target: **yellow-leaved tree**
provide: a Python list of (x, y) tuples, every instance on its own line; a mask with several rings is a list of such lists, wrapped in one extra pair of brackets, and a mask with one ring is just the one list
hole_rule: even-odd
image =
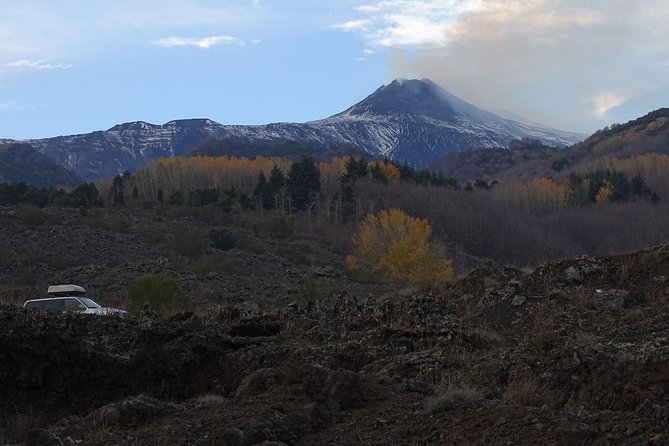
[(431, 287), (438, 283), (452, 280), (454, 275), (451, 260), (442, 258), (431, 243), (432, 230), (427, 220), (413, 217), (398, 209), (390, 209), (367, 215), (363, 220), (360, 234), (353, 239), (357, 249), (357, 256), (347, 256), (346, 263), (349, 268), (357, 268), (372, 267), (385, 273), (390, 280), (400, 283), (406, 283), (425, 288)]
[(609, 181), (605, 179), (602, 184), (596, 196), (596, 203), (600, 204), (606, 201), (613, 195), (614, 191), (614, 187)]

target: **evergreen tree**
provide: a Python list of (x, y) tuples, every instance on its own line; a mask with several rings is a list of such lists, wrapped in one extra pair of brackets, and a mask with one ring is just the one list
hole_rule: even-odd
[(382, 184), (386, 184), (388, 183), (388, 179), (386, 175), (379, 165), (375, 164), (369, 168), (369, 171), (373, 179), (377, 181), (384, 183)]
[(270, 172), (269, 183), (270, 193), (277, 193), (281, 188), (285, 186), (286, 179), (282, 170), (275, 164), (274, 164)]
[(311, 206), (314, 195), (320, 191), (320, 172), (313, 159), (309, 156), (304, 156), (301, 161), (293, 163), (288, 175), (287, 184), (292, 209), (299, 210), (305, 210)]
[(368, 172), (368, 165), (367, 161), (363, 158), (356, 159), (355, 157), (351, 157), (345, 164), (346, 170), (342, 177), (342, 181), (354, 181), (358, 179), (366, 177)]
[[(110, 191), (113, 206), (119, 206), (124, 204), (124, 194), (123, 196), (124, 179), (119, 174), (113, 179)], [(128, 172), (124, 172), (124, 176), (129, 176)]]
[(92, 207), (100, 205), (100, 199), (98, 190), (92, 181), (91, 183), (83, 183), (69, 193), (68, 197), (64, 201), (69, 207)]
[(284, 201), (283, 201), (286, 183), (286, 179), (284, 174), (282, 170), (275, 164), (274, 164), (270, 172), (268, 183), (268, 195), (271, 197), (270, 202), (273, 200), (272, 207), (284, 207)]
[(275, 204), (273, 198), (273, 194), (270, 188), (270, 185), (267, 181), (264, 173), (261, 169), (258, 178), (256, 185), (254, 189), (254, 195), (259, 199), (262, 209), (273, 209)]

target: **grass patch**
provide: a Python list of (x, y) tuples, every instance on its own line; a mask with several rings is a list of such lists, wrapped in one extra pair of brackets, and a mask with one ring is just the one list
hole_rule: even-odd
[(201, 274), (206, 274), (212, 272), (228, 275), (241, 274), (245, 272), (245, 269), (234, 259), (229, 257), (222, 253), (215, 253), (213, 254), (205, 255), (199, 258), (198, 263), (198, 269)]
[(51, 217), (47, 214), (43, 212), (38, 208), (32, 205), (26, 204), (22, 204), (18, 206), (17, 212), (17, 216), (21, 222), (27, 225), (34, 226), (40, 226), (48, 222), (54, 224), (58, 222), (58, 219), (54, 217)]
[(414, 295), (419, 292), (418, 288), (414, 287), (405, 287), (396, 291), (389, 296), (388, 300), (391, 304), (395, 305), (399, 305), (406, 301)]
[(470, 334), (478, 339), (483, 345), (494, 348), (502, 347), (506, 342), (504, 337), (498, 332), (482, 328), (476, 328), (471, 330)]
[(259, 240), (247, 237), (238, 237), (236, 244), (236, 248), (259, 255), (263, 255), (268, 253), (268, 249), (265, 243)]
[(129, 229), (129, 225), (123, 217), (103, 210), (96, 210), (91, 212), (86, 216), (81, 219), (82, 223), (93, 229), (112, 232), (127, 233)]
[(177, 280), (162, 274), (145, 274), (135, 279), (128, 290), (128, 308), (131, 313), (139, 314), (146, 305), (152, 310), (167, 315), (169, 315), (190, 310), (192, 306), (190, 299), (186, 296)]
[(305, 304), (303, 303), (313, 302), (328, 297), (334, 290), (330, 283), (324, 279), (310, 279), (301, 284), (288, 289), (287, 292), (288, 296), (299, 303)]
[(278, 247), (275, 251), (275, 255), (283, 258), (293, 263), (303, 265), (311, 265), (310, 259), (308, 255), (311, 251), (310, 247), (300, 245), (294, 246), (282, 246), (284, 245)]
[(449, 386), (436, 396), (425, 400), (424, 405), (425, 412), (429, 414), (437, 414), (459, 408), (469, 407), (483, 400), (484, 398), (483, 394), (475, 388), (470, 386)]
[(569, 295), (568, 293), (569, 298), (573, 303), (576, 308), (581, 311), (586, 311), (591, 310), (595, 308), (595, 293), (591, 290), (584, 287), (579, 286), (570, 290)]
[(7, 418), (5, 426), (3, 426), (6, 433), (6, 438), (0, 438), (4, 442), (12, 444), (29, 444), (28, 432), (34, 429), (43, 428), (46, 423), (45, 417), (33, 409), (31, 408), (24, 411), (17, 412)]
[(360, 267), (351, 269), (349, 268), (346, 269), (346, 276), (352, 281), (361, 284), (381, 284), (385, 283), (385, 280), (379, 272), (371, 268)]
[(528, 378), (522, 378), (511, 382), (502, 393), (502, 400), (511, 405), (520, 406), (540, 406), (545, 402), (544, 389), (536, 379)]
[(655, 309), (662, 310), (666, 310), (669, 306), (669, 289), (662, 287), (646, 290), (643, 295), (643, 302), (648, 306)]
[(525, 352), (541, 356), (546, 354), (556, 347), (560, 339), (558, 331), (545, 321), (537, 320), (533, 325), (529, 327), (520, 345), (521, 349)]

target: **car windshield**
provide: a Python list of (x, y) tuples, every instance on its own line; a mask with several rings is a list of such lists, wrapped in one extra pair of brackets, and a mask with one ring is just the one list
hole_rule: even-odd
[(79, 297), (79, 300), (83, 303), (89, 308), (100, 308), (102, 307), (92, 300), (88, 298), (83, 297)]

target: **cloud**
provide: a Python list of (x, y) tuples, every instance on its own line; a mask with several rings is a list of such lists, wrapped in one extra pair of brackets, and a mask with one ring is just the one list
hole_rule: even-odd
[[(208, 36), (241, 35), (252, 31), (255, 37), (264, 38), (264, 32), (275, 17), (263, 3), (238, 0), (215, 1), (207, 0), (194, 0), (186, 2), (179, 0), (116, 0), (112, 2), (93, 2), (89, 0), (69, 0), (62, 2), (50, 2), (42, 0), (25, 0), (14, 2), (0, 0), (2, 13), (0, 17), (0, 60), (39, 59), (54, 57), (75, 60), (79, 57), (94, 57), (102, 51), (136, 47), (138, 43), (149, 41), (157, 36)], [(29, 32), (25, 30), (40, 30), (37, 32)]]
[(623, 104), (626, 102), (626, 98), (622, 95), (616, 92), (605, 92), (597, 95), (593, 97), (590, 101), (592, 105), (594, 114), (601, 118), (605, 118), (610, 110)]
[(176, 37), (170, 37), (153, 41), (151, 42), (153, 45), (167, 48), (176, 47), (183, 47), (192, 46), (205, 49), (218, 45), (228, 45), (236, 43), (244, 43), (237, 38), (230, 36), (208, 36), (210, 37), (198, 38)]
[(71, 64), (53, 63), (49, 63), (47, 59), (37, 60), (32, 61), (27, 59), (22, 59), (15, 61), (7, 63), (3, 66), (7, 68), (18, 69), (34, 69), (38, 70), (61, 69), (66, 69), (71, 68)]
[(436, 47), (445, 45), (448, 41), (452, 32), (452, 28), (462, 14), (476, 9), (480, 2), (476, 0), (434, 0), (430, 1), (392, 0), (382, 0), (372, 4), (362, 5), (355, 9), (365, 17), (334, 25), (333, 28), (349, 32), (354, 31), (359, 33), (373, 46), (399, 47), (404, 46), (429, 46)]
[[(665, 63), (669, 58), (669, 4), (664, 0), (646, 0), (643, 4), (621, 0), (608, 0), (604, 2), (583, 2), (579, 0), (380, 0), (358, 7), (352, 20), (367, 21), (366, 27), (356, 30), (368, 48), (390, 47), (389, 68), (396, 77), (428, 77), (464, 99), (487, 109), (508, 109), (533, 120), (568, 129), (587, 131), (610, 124), (611, 119), (633, 119), (620, 114), (626, 109), (621, 106), (643, 97), (648, 98), (669, 84), (669, 73)], [(655, 103), (646, 98), (648, 110), (665, 105), (669, 98), (655, 96)]]
[(10, 112), (31, 110), (36, 107), (25, 104), (19, 103), (15, 101), (9, 100), (0, 100), (0, 112), (5, 112), (12, 111)]
[(367, 20), (352, 20), (342, 23), (333, 25), (332, 28), (347, 32), (356, 31), (362, 31), (367, 29), (371, 22)]

